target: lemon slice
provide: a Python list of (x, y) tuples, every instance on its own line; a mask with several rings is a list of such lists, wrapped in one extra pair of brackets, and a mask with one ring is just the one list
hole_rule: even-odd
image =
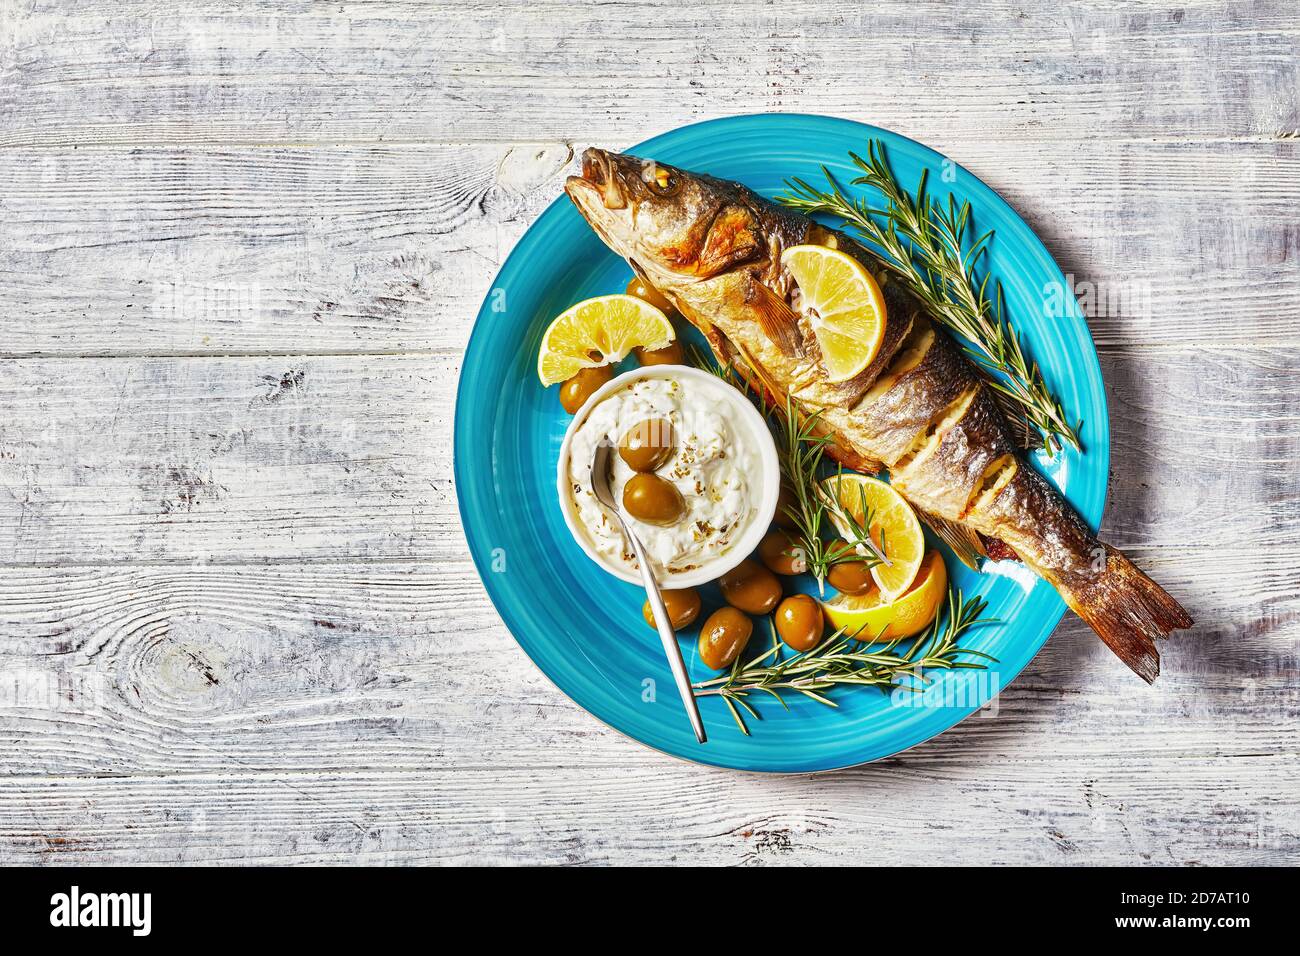
[(862, 596), (845, 595), (823, 602), (824, 612), (832, 627), (869, 641), (911, 637), (921, 632), (933, 621), (946, 597), (948, 577), (941, 553), (933, 549), (926, 556), (914, 587), (892, 602), (882, 601), (879, 591), (873, 590)]
[[(872, 576), (880, 590), (881, 601), (893, 601), (909, 589), (915, 580), (925, 554), (925, 543), (920, 523), (915, 512), (897, 491), (884, 481), (854, 473), (844, 473), (824, 479), (821, 487), (861, 526), (865, 509), (870, 509), (871, 521), (867, 531), (871, 538), (888, 558), (889, 564), (879, 564), (870, 569)], [(840, 516), (832, 512), (831, 518), (841, 536), (850, 541), (857, 539)]]
[(655, 351), (667, 346), (676, 338), (673, 326), (662, 310), (643, 300), (626, 294), (615, 294), (588, 299), (571, 307), (554, 319), (544, 334), (538, 358), (538, 374), (544, 386), (567, 380), (582, 370), (620, 361), (636, 346)]
[(800, 291), (802, 311), (809, 316), (831, 382), (846, 381), (868, 366), (879, 350), (885, 331), (886, 310), (881, 291), (873, 276), (854, 258), (840, 251), (817, 245), (798, 245), (786, 249), (781, 258), (782, 265), (790, 272)]

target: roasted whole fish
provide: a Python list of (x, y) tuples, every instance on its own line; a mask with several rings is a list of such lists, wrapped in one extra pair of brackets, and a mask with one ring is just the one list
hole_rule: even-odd
[[(993, 393), (959, 347), (880, 266), (869, 253), (846, 236), (765, 200), (745, 187), (643, 159), (592, 148), (584, 153), (581, 175), (568, 178), (566, 192), (601, 239), (671, 301), (703, 333), (720, 361), (751, 370), (766, 387), (787, 390), (805, 410), (819, 410), (842, 462), (869, 473), (887, 467), (893, 485), (930, 520), (977, 531), (998, 555), (1007, 547), (1056, 588), (1070, 606), (1128, 666), (1149, 683), (1160, 673), (1156, 639), (1193, 623), (1182, 607), (1116, 549), (1099, 541), (1053, 487), (1021, 458)], [(811, 242), (849, 251), (871, 271), (881, 286), (888, 311), (884, 342), (870, 365), (850, 381), (830, 383), (808, 320), (791, 304), (797, 292), (779, 260), (785, 247)]]

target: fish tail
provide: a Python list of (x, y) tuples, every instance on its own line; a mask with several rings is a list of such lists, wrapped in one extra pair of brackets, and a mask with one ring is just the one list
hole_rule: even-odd
[(1155, 641), (1168, 636), (1170, 631), (1192, 626), (1193, 620), (1176, 601), (1118, 550), (1102, 543), (1105, 553), (1105, 567), (1098, 572), (1080, 574), (1060, 589), (1069, 605), (1128, 666), (1149, 684), (1159, 675), (1160, 658)]

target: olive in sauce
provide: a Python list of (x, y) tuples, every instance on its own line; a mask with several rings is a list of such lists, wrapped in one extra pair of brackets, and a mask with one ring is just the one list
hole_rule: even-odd
[(646, 523), (666, 527), (675, 524), (681, 520), (686, 511), (685, 499), (675, 485), (658, 475), (639, 473), (630, 478), (623, 488), (623, 505), (626, 511), (635, 518)]
[(676, 439), (672, 424), (667, 418), (644, 419), (631, 427), (623, 436), (619, 444), (618, 452), (623, 461), (635, 471), (645, 473), (653, 472), (666, 464), (676, 450)]
[(758, 547), (759, 556), (764, 565), (773, 572), (785, 576), (790, 576), (807, 572), (807, 564), (803, 549), (786, 532), (779, 530), (772, 530), (764, 537)]
[(736, 608), (751, 614), (760, 615), (769, 613), (779, 603), (782, 593), (781, 583), (772, 572), (749, 558), (740, 562), (735, 568), (723, 575), (719, 582), (725, 600)]
[(638, 346), (633, 349), (634, 353), (642, 366), (665, 365), (678, 365), (685, 364), (683, 345), (676, 339), (663, 348), (651, 350)]
[(778, 607), (774, 616), (777, 633), (788, 647), (800, 652), (810, 650), (819, 643), (824, 629), (824, 621), (821, 607), (815, 599), (805, 594), (797, 594), (784, 599)]
[(613, 378), (614, 370), (609, 364), (596, 367), (583, 369), (561, 385), (559, 396), (561, 404), (569, 414), (575, 414), (595, 391)]
[(705, 622), (701, 630), (698, 643), (699, 655), (704, 664), (711, 669), (720, 670), (730, 666), (743, 651), (751, 636), (753, 629), (753, 622), (747, 615), (733, 607), (723, 607), (713, 613)]
[[(862, 595), (874, 588), (874, 581), (867, 563), (861, 560), (848, 559), (837, 562), (830, 569), (827, 575), (828, 582), (839, 592), (852, 595)], [(838, 539), (831, 544), (829, 549), (831, 553), (839, 553), (848, 547), (848, 542)]]
[[(701, 597), (695, 589), (661, 589), (660, 595), (664, 602), (673, 630), (680, 630), (689, 626), (695, 621), (701, 611)], [(646, 622), (653, 630), (657, 627), (648, 601), (643, 604), (643, 616)]]

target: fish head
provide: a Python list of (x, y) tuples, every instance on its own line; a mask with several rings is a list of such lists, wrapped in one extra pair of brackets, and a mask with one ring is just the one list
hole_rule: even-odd
[(681, 285), (706, 280), (749, 264), (768, 261), (769, 251), (754, 196), (742, 187), (640, 157), (589, 148), (583, 153), (581, 174), (567, 178), (566, 192), (593, 229), (610, 248), (642, 271), (652, 284), (666, 292)]

